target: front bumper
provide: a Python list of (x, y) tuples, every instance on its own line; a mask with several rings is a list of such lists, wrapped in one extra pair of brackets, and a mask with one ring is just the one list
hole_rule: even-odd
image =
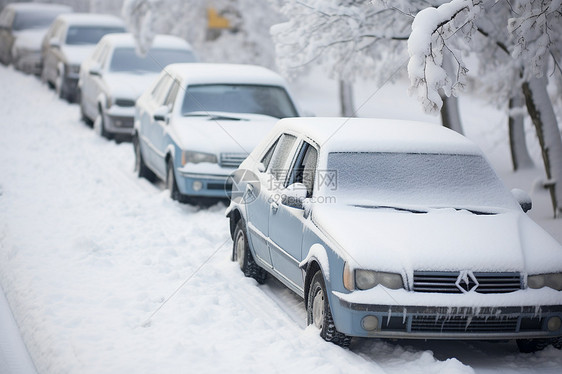
[(111, 134), (128, 135), (132, 136), (134, 131), (134, 107), (120, 107), (114, 105), (106, 112), (105, 119), (105, 130)]
[[(335, 292), (332, 305), (333, 314), (337, 329), (350, 336), (386, 338), (425, 339), (476, 339), (480, 340), (550, 338), (562, 336), (562, 305), (516, 305), (492, 306), (497, 296), (483, 298), (484, 303), (467, 306), (446, 306), (442, 303), (438, 306), (415, 305), (411, 304), (395, 305), (378, 305), (347, 300), (344, 294)], [(425, 294), (427, 303), (439, 298), (445, 299), (442, 294)], [(510, 298), (506, 295), (500, 295), (504, 298)], [(452, 303), (448, 305), (459, 305), (459, 303)], [(524, 303), (524, 298), (518, 301)]]
[(197, 196), (219, 198), (229, 198), (232, 186), (228, 180), (228, 175), (218, 175), (187, 172), (179, 168), (177, 180), (178, 188), (182, 194), (192, 196)]

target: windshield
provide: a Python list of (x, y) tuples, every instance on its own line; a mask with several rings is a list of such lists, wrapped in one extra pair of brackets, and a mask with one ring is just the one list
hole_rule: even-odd
[(182, 49), (164, 49), (154, 48), (149, 50), (145, 57), (141, 57), (136, 53), (135, 48), (118, 48), (114, 50), (109, 69), (111, 72), (160, 72), (166, 66), (173, 63), (195, 62), (196, 58), (191, 51)]
[(93, 26), (70, 26), (67, 32), (66, 41), (66, 45), (86, 45), (97, 44), (102, 37), (106, 34), (111, 33), (121, 33), (125, 32), (124, 27), (115, 27)]
[(447, 207), (461, 209), (466, 209), (487, 207), (512, 209), (518, 206), (485, 159), (477, 155), (400, 153), (329, 153), (328, 158), (328, 169), (337, 171), (337, 187), (331, 192), (352, 204), (392, 207), (413, 207), (440, 208)]
[(246, 113), (262, 114), (278, 118), (291, 117), (297, 116), (295, 108), (292, 102), (284, 88), (276, 86), (232, 84), (212, 84), (208, 85), (199, 85), (189, 86), (184, 97), (182, 112), (184, 115), (193, 112), (223, 112)]
[(12, 28), (13, 30), (18, 31), (29, 29), (47, 28), (61, 12), (59, 11), (56, 12), (52, 11), (39, 10), (35, 11), (18, 12), (16, 13)]

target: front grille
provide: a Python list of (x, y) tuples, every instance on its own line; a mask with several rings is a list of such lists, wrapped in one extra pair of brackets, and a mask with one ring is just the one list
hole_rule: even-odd
[(451, 293), (458, 293), (467, 292), (473, 290), (478, 293), (505, 293), (517, 291), (522, 288), (521, 276), (520, 273), (514, 272), (503, 273), (467, 272), (459, 281), (460, 272), (434, 272), (414, 271), (414, 280), (413, 291), (418, 292)]
[(436, 318), (435, 316), (422, 316), (413, 316), (411, 328), (411, 332), (438, 332), (445, 333), (450, 332), (484, 333), (488, 332), (493, 333), (505, 333), (516, 332), (518, 319), (517, 317), (498, 317), (488, 316), (486, 317), (444, 316)]
[(247, 153), (221, 153), (220, 156), (220, 165), (223, 167), (227, 167), (236, 168), (245, 160), (248, 155)]

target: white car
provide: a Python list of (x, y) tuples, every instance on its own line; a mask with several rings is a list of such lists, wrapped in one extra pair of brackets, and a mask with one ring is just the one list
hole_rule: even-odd
[(133, 34), (121, 33), (123, 34), (107, 34), (101, 39), (91, 56), (84, 61), (80, 68), (80, 77), (78, 82), (81, 114), (84, 120), (89, 123), (93, 123), (95, 128), (101, 136), (108, 138), (116, 136), (129, 139), (133, 132), (133, 122), (135, 101), (151, 84), (166, 65), (177, 62), (193, 62), (197, 59), (190, 45), (183, 39), (168, 35), (157, 35), (145, 56), (141, 56), (137, 51)]
[(55, 4), (21, 3), (7, 4), (0, 14), (0, 61), (4, 64), (8, 64), (12, 63), (16, 69), (29, 73), (36, 74), (40, 74), (41, 70), (41, 43), (48, 28), (55, 18), (60, 14), (72, 12), (72, 8), (68, 6)]
[(227, 198), (230, 191), (227, 181), (229, 176), (248, 155), (264, 135), (268, 133), (279, 118), (299, 116), (299, 112), (288, 91), (286, 83), (278, 74), (260, 66), (227, 64), (173, 64), (164, 69), (155, 83), (136, 101), (135, 128), (133, 139), (138, 175), (151, 180), (157, 177), (167, 182), (172, 199), (199, 202), (207, 199)]
[(348, 347), (351, 337), (422, 339), (447, 339), (516, 340), (522, 351), (533, 351), (552, 343), (559, 349), (562, 345), (562, 246), (523, 212), (531, 208), (530, 197), (520, 189), (510, 193), (501, 182), (477, 146), (459, 134), (441, 126), (409, 121), (348, 118), (298, 118), (281, 120), (241, 165), (234, 183), (237, 193), (227, 211), (233, 242), (233, 255), (244, 274), (262, 283), (269, 273), (305, 299), (309, 324), (316, 326), (324, 339)]
[(41, 48), (42, 60), (42, 80), (55, 88), (59, 96), (72, 102), (76, 100), (78, 78), (81, 63), (92, 53), (96, 45), (106, 33), (125, 33), (125, 26), (123, 21), (117, 17), (111, 15), (82, 13), (60, 14), (54, 21), (44, 37)]

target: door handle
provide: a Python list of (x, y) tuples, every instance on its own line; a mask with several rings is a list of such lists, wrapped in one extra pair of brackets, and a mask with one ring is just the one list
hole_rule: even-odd
[(275, 214), (276, 214), (279, 208), (279, 204), (276, 202), (272, 202), (270, 205), (272, 213)]

